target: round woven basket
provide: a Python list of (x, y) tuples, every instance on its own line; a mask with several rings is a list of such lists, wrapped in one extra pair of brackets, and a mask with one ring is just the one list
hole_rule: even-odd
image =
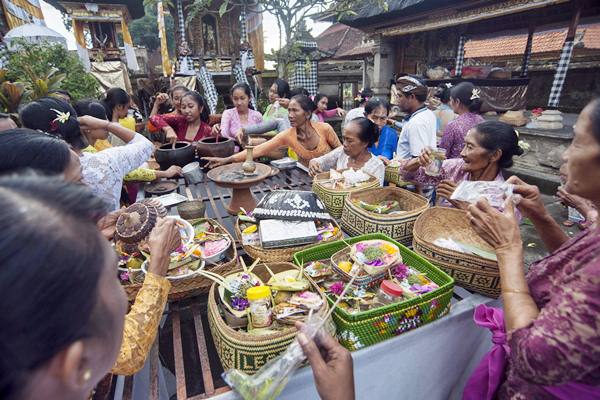
[[(341, 218), (340, 224), (343, 230), (351, 236), (355, 236), (377, 232), (382, 233), (407, 246), (412, 245), (412, 233), (414, 224), (418, 216), (428, 208), (428, 201), (423, 197), (407, 190), (395, 187), (386, 187), (369, 189), (353, 193), (347, 196)], [(397, 201), (401, 210), (405, 210), (405, 213), (397, 215), (378, 214), (367, 211), (354, 203), (356, 201), (363, 201), (370, 204), (374, 204), (386, 201)]]
[[(294, 253), (323, 243), (339, 240), (343, 237), (342, 231), (336, 221), (332, 220), (333, 225), (337, 228), (337, 233), (330, 238), (323, 241), (301, 246), (266, 249), (259, 246), (247, 245), (242, 244), (242, 247), (247, 254), (249, 256), (254, 259), (260, 258), (261, 261), (268, 262), (287, 262), (292, 261)], [(242, 235), (239, 217), (236, 221), (235, 228), (236, 235), (240, 243), (242, 243)]]
[(335, 218), (339, 218), (341, 217), (344, 206), (345, 199), (348, 194), (371, 188), (380, 187), (380, 183), (378, 179), (372, 176), (365, 182), (356, 187), (344, 189), (334, 189), (326, 187), (320, 182), (329, 179), (329, 172), (325, 172), (315, 176), (312, 186), (312, 190), (325, 205), (330, 215)]
[(400, 166), (388, 165), (385, 168), (384, 181), (388, 183), (394, 184), (398, 186), (406, 186), (409, 182), (404, 181), (401, 173), (400, 172)]
[[(168, 297), (170, 301), (175, 301), (205, 293), (209, 291), (213, 282), (210, 280), (200, 275), (195, 275), (188, 278), (180, 279), (171, 281), (171, 288)], [(198, 219), (188, 221), (193, 225), (206, 221), (208, 221), (216, 228), (216, 232), (226, 234), (230, 239), (232, 244), (227, 251), (223, 263), (213, 264), (207, 264), (204, 269), (221, 275), (237, 268), (237, 252), (234, 239), (227, 231), (227, 230), (216, 221), (211, 219)], [(131, 284), (123, 284), (125, 291), (130, 302), (133, 302), (144, 281), (140, 279)]]
[[(215, 346), (224, 370), (235, 368), (250, 374), (254, 373), (268, 361), (283, 352), (297, 335), (297, 329), (292, 325), (278, 333), (263, 335), (253, 335), (243, 331), (238, 331), (227, 325), (220, 312), (217, 286), (215, 282), (211, 287), (208, 299), (208, 320)], [(325, 295), (321, 292), (314, 281), (305, 275), (305, 277), (310, 283), (314, 292), (319, 294), (324, 302), (318, 314), (325, 317), (329, 309)], [(275, 273), (300, 268), (291, 263), (270, 263), (266, 265)], [(270, 276), (263, 264), (259, 264), (253, 271), (263, 282), (267, 282)], [(336, 332), (331, 318), (324, 326), (332, 335)], [(231, 272), (241, 272), (241, 270)]]
[(497, 262), (476, 255), (459, 252), (437, 246), (433, 242), (440, 238), (448, 238), (492, 252), (493, 250), (473, 229), (470, 225), (465, 211), (450, 208), (434, 207), (424, 211), (416, 220), (413, 232), (413, 247), (415, 251), (442, 269), (454, 278), (457, 285), (490, 297), (498, 297), (500, 293), (500, 276)]

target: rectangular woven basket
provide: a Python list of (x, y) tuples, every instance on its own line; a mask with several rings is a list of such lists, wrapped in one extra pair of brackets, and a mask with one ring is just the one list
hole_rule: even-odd
[[(371, 310), (351, 314), (340, 308), (336, 308), (333, 313), (333, 319), (336, 326), (338, 339), (343, 346), (352, 351), (375, 344), (433, 321), (449, 312), (455, 280), (423, 258), (396, 241), (383, 234), (376, 233), (350, 238), (345, 241), (338, 241), (318, 246), (294, 254), (294, 262), (299, 265), (312, 261), (327, 259), (345, 246), (359, 241), (376, 239), (385, 240), (399, 247), (404, 263), (421, 272), (438, 285), (438, 289), (415, 298)], [(334, 299), (327, 296), (329, 302), (333, 305)]]
[[(417, 218), (429, 205), (427, 200), (423, 197), (407, 190), (395, 187), (383, 187), (363, 190), (349, 194), (346, 198), (341, 218), (340, 225), (345, 232), (352, 236), (371, 233), (383, 233), (406, 246), (411, 246), (413, 226)], [(399, 215), (378, 214), (367, 211), (353, 203), (358, 200), (373, 204), (383, 201), (398, 201), (401, 209), (408, 211)]]
[(369, 180), (360, 186), (344, 189), (334, 189), (325, 187), (320, 181), (328, 179), (329, 176), (329, 172), (324, 172), (315, 176), (312, 186), (312, 190), (319, 198), (323, 202), (331, 216), (337, 219), (341, 217), (345, 202), (345, 199), (348, 194), (358, 191), (371, 188), (380, 187), (380, 183), (378, 179), (372, 176), (371, 176)]
[(418, 217), (413, 230), (413, 249), (418, 253), (446, 272), (456, 280), (457, 285), (478, 293), (495, 298), (499, 296), (501, 291), (499, 270), (497, 262), (476, 255), (459, 252), (437, 246), (433, 242), (439, 238), (450, 238), (491, 251), (494, 250), (483, 241), (470, 225), (465, 211), (443, 207), (434, 207), (425, 211)]
[[(254, 373), (268, 361), (283, 352), (296, 337), (297, 329), (293, 326), (274, 334), (262, 335), (254, 335), (231, 328), (225, 321), (220, 312), (217, 286), (215, 282), (210, 289), (208, 300), (208, 315), (209, 325), (218, 355), (224, 370), (235, 368), (250, 374)], [(295, 264), (282, 262), (283, 263), (268, 263), (268, 267), (275, 273), (298, 268)], [(253, 271), (265, 283), (269, 280), (270, 276), (263, 264), (259, 264)], [(325, 316), (329, 309), (328, 303), (324, 301), (324, 305), (319, 311), (319, 315)], [(325, 299), (324, 295), (320, 292), (315, 282), (305, 275), (311, 284), (312, 288)], [(332, 334), (336, 331), (331, 320), (324, 327)], [(241, 270), (231, 272), (241, 272)]]

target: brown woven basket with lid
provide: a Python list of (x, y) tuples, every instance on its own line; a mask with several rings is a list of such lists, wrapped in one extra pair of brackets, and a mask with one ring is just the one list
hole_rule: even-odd
[(486, 251), (493, 252), (492, 248), (478, 235), (470, 225), (466, 212), (458, 209), (442, 207), (433, 207), (423, 212), (416, 220), (413, 232), (413, 247), (415, 251), (443, 270), (454, 278), (457, 285), (490, 297), (498, 297), (500, 293), (500, 276), (497, 262), (473, 254), (469, 254), (452, 250), (437, 246), (433, 242), (440, 238), (450, 238), (463, 243), (474, 246)]
[[(407, 190), (395, 187), (383, 187), (364, 190), (349, 194), (345, 201), (345, 206), (342, 213), (340, 225), (345, 232), (352, 236), (380, 232), (407, 246), (412, 245), (412, 236), (413, 226), (418, 216), (428, 208), (428, 201), (423, 197)], [(375, 204), (385, 201), (398, 201), (400, 209), (407, 211), (400, 214), (390, 215), (370, 212), (357, 205), (354, 201), (363, 201), (370, 204)]]
[[(212, 281), (200, 275), (195, 275), (188, 278), (179, 279), (171, 281), (171, 288), (169, 294), (169, 301), (175, 301), (205, 293), (209, 291)], [(219, 224), (216, 220), (210, 219), (198, 219), (188, 221), (194, 226), (205, 221), (210, 222), (215, 228), (216, 232), (226, 234), (231, 239), (231, 245), (227, 251), (222, 263), (214, 264), (207, 264), (204, 269), (221, 275), (237, 268), (237, 252), (234, 239), (227, 231), (224, 227)], [(125, 291), (130, 302), (133, 302), (143, 283), (143, 273), (140, 272), (132, 284), (123, 284)]]

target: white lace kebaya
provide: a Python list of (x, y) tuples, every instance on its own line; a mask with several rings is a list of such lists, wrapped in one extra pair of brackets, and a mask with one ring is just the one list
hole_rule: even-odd
[(152, 155), (153, 147), (152, 143), (143, 136), (136, 133), (133, 139), (128, 143), (122, 146), (109, 148), (97, 153), (83, 153), (80, 159), (82, 167), (83, 182), (90, 187), (93, 192), (107, 203), (113, 211), (119, 209), (122, 184), (123, 184), (123, 177), (129, 172), (142, 166)]

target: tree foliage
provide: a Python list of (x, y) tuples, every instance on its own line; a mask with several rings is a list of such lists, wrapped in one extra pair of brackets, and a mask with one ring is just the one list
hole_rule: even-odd
[[(145, 16), (133, 21), (129, 24), (129, 28), (134, 44), (138, 46), (145, 46), (150, 52), (160, 47), (160, 39), (158, 35), (157, 12), (156, 4), (145, 3)], [(170, 53), (174, 55), (176, 46), (175, 41), (175, 26), (174, 21), (171, 15), (165, 12), (164, 22), (165, 20), (165, 29), (167, 37), (167, 45)], [(163, 3), (166, 9), (168, 5)]]
[(100, 86), (97, 80), (90, 74), (86, 72), (77, 55), (70, 52), (60, 44), (40, 43), (34, 44), (26, 42), (21, 42), (18, 51), (6, 51), (4, 55), (7, 61), (3, 68), (6, 70), (6, 79), (12, 82), (22, 82), (31, 93), (32, 97), (43, 95), (49, 90), (61, 88), (70, 92), (74, 100), (96, 97), (99, 91)]

